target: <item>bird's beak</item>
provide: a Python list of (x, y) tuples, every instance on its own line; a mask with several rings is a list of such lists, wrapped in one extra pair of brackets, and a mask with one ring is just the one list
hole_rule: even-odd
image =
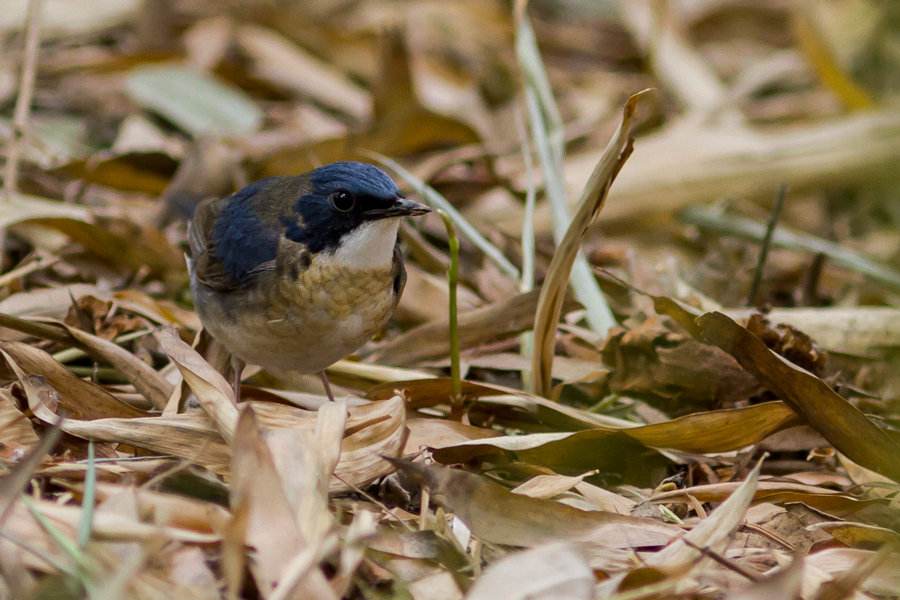
[(397, 196), (394, 200), (393, 204), (385, 208), (372, 209), (365, 212), (366, 219), (374, 220), (394, 217), (422, 215), (432, 211), (429, 207), (421, 203), (405, 198), (401, 196)]

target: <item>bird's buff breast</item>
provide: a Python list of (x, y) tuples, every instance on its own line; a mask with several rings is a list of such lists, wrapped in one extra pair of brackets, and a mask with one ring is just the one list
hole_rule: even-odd
[(273, 276), (252, 289), (204, 302), (203, 319), (212, 335), (230, 351), (249, 363), (276, 370), (293, 370), (308, 373), (319, 371), (358, 349), (386, 325), (396, 304), (391, 268), (362, 270), (340, 265), (314, 263), (295, 278)]

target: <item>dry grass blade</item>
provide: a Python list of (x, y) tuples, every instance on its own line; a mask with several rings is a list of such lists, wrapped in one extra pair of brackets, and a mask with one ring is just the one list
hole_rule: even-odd
[(557, 326), (562, 309), (571, 269), (580, 247), (583, 236), (601, 209), (611, 185), (631, 151), (630, 128), (637, 102), (645, 91), (631, 96), (625, 105), (620, 123), (603, 153), (581, 195), (576, 213), (555, 252), (542, 286), (534, 323), (534, 338), (535, 350), (532, 361), (532, 390), (549, 397), (552, 383), (551, 377)]

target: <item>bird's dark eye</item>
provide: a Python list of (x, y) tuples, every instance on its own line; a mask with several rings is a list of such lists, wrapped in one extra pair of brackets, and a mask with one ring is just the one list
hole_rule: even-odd
[(349, 212), (355, 207), (355, 197), (347, 191), (339, 191), (334, 193), (330, 197), (332, 206), (339, 212)]

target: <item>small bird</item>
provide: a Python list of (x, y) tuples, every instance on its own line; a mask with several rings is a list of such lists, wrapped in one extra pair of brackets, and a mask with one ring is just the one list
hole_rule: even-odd
[(386, 325), (397, 304), (405, 284), (406, 275), (398, 240), (400, 218), (428, 213), (429, 207), (403, 197), (392, 179), (378, 167), (360, 162), (336, 162), (297, 176), (272, 177), (257, 181), (228, 197), (209, 199), (198, 205), (189, 227), (190, 258), (188, 262), (195, 307), (206, 330), (232, 354), (234, 397), (239, 398), (241, 372), (247, 362), (278, 372), (319, 373), (329, 399), (334, 400), (324, 369), (359, 348)]

